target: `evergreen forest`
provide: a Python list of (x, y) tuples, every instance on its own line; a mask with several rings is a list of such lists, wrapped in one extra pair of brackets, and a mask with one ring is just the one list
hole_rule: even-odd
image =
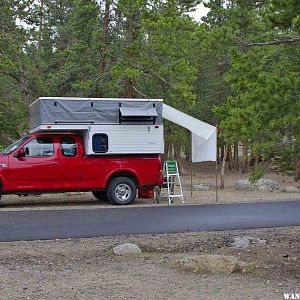
[[(300, 0), (76, 0), (0, 0), (0, 145), (5, 146), (21, 136), (28, 130), (28, 106), (37, 98), (43, 96), (161, 98), (168, 104), (203, 121), (218, 127), (218, 160), (228, 159), (230, 169), (246, 171), (261, 160), (268, 162), (277, 158), (281, 169), (300, 179)], [(190, 135), (186, 130), (166, 122), (165, 127), (166, 155), (178, 157), (183, 153), (190, 159)], [(210, 11), (198, 22), (191, 17), (190, 12), (195, 11), (201, 3)], [(238, 151), (239, 147), (243, 154), (239, 162)]]

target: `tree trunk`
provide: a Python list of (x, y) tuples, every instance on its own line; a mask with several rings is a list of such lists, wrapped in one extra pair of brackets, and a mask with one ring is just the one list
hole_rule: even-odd
[(192, 151), (190, 147), (185, 147), (185, 152), (186, 160), (187, 162), (191, 162), (191, 157), (192, 159), (191, 152)]
[(235, 143), (234, 146), (234, 167), (237, 172), (239, 169), (239, 154), (238, 143)]
[(223, 161), (224, 157), (224, 151), (225, 145), (222, 145), (221, 148), (221, 159), (220, 157), (221, 161)]
[(39, 22), (38, 45), (38, 50), (42, 50), (42, 39), (43, 39), (42, 37), (43, 33), (42, 33), (44, 25), (44, 0), (40, 0), (40, 9)]
[[(133, 58), (132, 46), (133, 40), (133, 17), (131, 14), (127, 19), (127, 49), (128, 61), (131, 62), (132, 62)], [(125, 92), (125, 98), (133, 98), (134, 95), (133, 82), (132, 78), (128, 78), (126, 81), (125, 86), (126, 91)]]
[(106, 0), (105, 3), (105, 9), (103, 21), (103, 30), (101, 40), (100, 54), (99, 69), (99, 78), (96, 89), (96, 97), (100, 97), (100, 98), (104, 96), (103, 89), (103, 85), (105, 73), (106, 61), (106, 55), (108, 39), (108, 33), (110, 18), (110, 10), (111, 0)]
[(242, 171), (243, 173), (247, 172), (248, 168), (248, 160), (247, 145), (245, 144), (243, 144), (243, 150), (242, 165)]
[(221, 148), (217, 147), (217, 164), (220, 164), (220, 149)]
[(299, 158), (296, 162), (295, 167), (295, 181), (299, 181), (300, 179), (300, 160)]
[(176, 143), (173, 143), (174, 155), (176, 161), (177, 161), (179, 172), (182, 174), (184, 174), (184, 170), (181, 164), (180, 150), (181, 150), (180, 144)]
[(228, 145), (228, 156), (229, 168), (230, 172), (233, 168), (233, 160), (232, 153), (232, 149), (231, 145)]
[(225, 172), (226, 159), (228, 151), (228, 148), (225, 144), (224, 147), (224, 153), (221, 169), (221, 183), (220, 188), (223, 189), (225, 188), (224, 171)]

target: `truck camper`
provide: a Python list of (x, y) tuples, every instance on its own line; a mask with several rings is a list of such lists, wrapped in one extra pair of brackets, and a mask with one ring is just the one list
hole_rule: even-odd
[(77, 191), (91, 191), (97, 199), (107, 200), (114, 204), (130, 204), (135, 200), (138, 190), (143, 197), (153, 197), (153, 187), (162, 185), (162, 167), (160, 157), (164, 150), (162, 109), (164, 102), (160, 99), (63, 98), (59, 97), (42, 97), (33, 102), (30, 106), (30, 134), (24, 137), (0, 153), (0, 194), (20, 194)]

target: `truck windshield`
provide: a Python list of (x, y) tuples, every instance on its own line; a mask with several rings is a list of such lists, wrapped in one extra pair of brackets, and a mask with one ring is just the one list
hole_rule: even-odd
[(22, 138), (12, 144), (2, 151), (1, 150), (0, 154), (5, 155), (9, 154), (20, 146), (24, 141), (28, 139), (28, 136), (26, 136)]

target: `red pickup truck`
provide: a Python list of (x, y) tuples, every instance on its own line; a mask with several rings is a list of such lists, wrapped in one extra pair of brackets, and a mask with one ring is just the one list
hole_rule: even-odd
[(65, 133), (40, 133), (28, 135), (16, 142), (0, 153), (0, 198), (2, 194), (37, 194), (53, 192), (80, 191), (91, 191), (96, 198), (109, 201), (113, 204), (119, 204), (123, 205), (132, 203), (135, 199), (137, 195), (137, 190), (143, 191), (152, 190), (154, 186), (162, 185), (163, 180), (161, 170), (161, 161), (159, 155), (155, 154), (151, 155), (146, 154), (142, 155), (107, 155), (99, 156), (85, 155), (83, 140), (80, 135)]

